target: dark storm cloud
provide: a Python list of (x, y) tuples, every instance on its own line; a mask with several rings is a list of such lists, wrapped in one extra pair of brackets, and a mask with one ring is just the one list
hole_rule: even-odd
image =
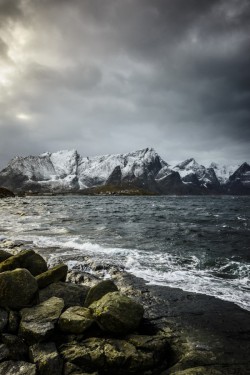
[[(17, 64), (12, 85), (5, 85), (3, 93), (0, 97), (0, 106), (2, 117), (0, 124), (2, 162), (18, 153), (26, 154), (75, 147), (84, 155), (123, 152), (152, 145), (166, 160), (181, 159), (193, 156), (203, 163), (211, 159), (249, 161), (250, 129), (250, 2), (246, 0), (105, 0), (40, 0), (0, 1), (0, 14), (5, 38), (0, 36), (0, 57), (11, 59), (9, 65)], [(14, 129), (20, 140), (16, 148), (6, 147), (6, 139), (12, 137)], [(14, 41), (21, 34), (18, 50)], [(9, 35), (13, 27), (14, 32), (12, 40)], [(26, 28), (29, 38), (22, 34)], [(15, 31), (13, 26), (22, 27)]]

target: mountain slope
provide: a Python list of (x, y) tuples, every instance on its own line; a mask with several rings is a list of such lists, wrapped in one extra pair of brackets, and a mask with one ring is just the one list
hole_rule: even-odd
[(250, 194), (250, 167), (246, 162), (235, 171), (231, 168), (221, 167), (214, 163), (207, 168), (199, 164), (192, 158), (172, 167), (167, 163), (151, 148), (124, 154), (98, 156), (94, 157), (81, 157), (76, 150), (66, 150), (53, 153), (45, 153), (38, 156), (17, 157), (11, 160), (8, 166), (0, 172), (0, 185), (15, 192), (34, 192), (38, 193), (51, 192), (76, 192), (99, 186), (137, 188), (161, 194), (218, 194), (222, 193), (233, 194)]

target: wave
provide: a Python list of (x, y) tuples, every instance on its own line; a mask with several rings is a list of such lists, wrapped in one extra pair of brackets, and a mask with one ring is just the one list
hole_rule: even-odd
[[(250, 311), (250, 286), (249, 281), (250, 269), (250, 265), (236, 260), (217, 258), (213, 262), (200, 259), (194, 255), (190, 256), (174, 256), (167, 253), (117, 247), (108, 247), (101, 244), (90, 242), (79, 236), (62, 236), (64, 237), (36, 236), (29, 235), (24, 238), (33, 242), (35, 246), (46, 249), (51, 248), (49, 258), (54, 261), (59, 258), (67, 262), (70, 268), (76, 268), (80, 265), (84, 266), (84, 260), (80, 260), (85, 256), (89, 256), (93, 257), (98, 261), (123, 267), (126, 271), (144, 279), (149, 284), (166, 286), (179, 288), (185, 291), (200, 293), (212, 296), (235, 303), (242, 308)], [(20, 239), (24, 239), (23, 235)]]

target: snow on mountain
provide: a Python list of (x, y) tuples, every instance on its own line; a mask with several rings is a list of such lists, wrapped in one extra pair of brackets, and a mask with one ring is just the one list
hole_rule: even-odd
[(184, 183), (197, 184), (195, 185), (199, 184), (205, 188), (210, 187), (217, 187), (219, 186), (219, 182), (213, 169), (211, 168), (206, 168), (206, 167), (202, 165), (197, 163), (193, 158), (190, 158), (177, 165), (173, 168), (173, 170), (179, 173)]
[(134, 152), (125, 154), (109, 155), (100, 156), (89, 158), (81, 158), (79, 162), (78, 169), (79, 182), (81, 188), (87, 187), (104, 183), (112, 173), (116, 167), (120, 167), (121, 173), (121, 178), (124, 179), (132, 176), (136, 178), (143, 176), (145, 172), (151, 172), (154, 176), (162, 167), (162, 163), (157, 153), (151, 147)]
[(37, 156), (17, 157), (11, 160), (8, 166), (0, 172), (0, 185), (14, 191), (50, 192), (77, 191), (81, 189), (108, 184), (112, 185), (135, 186), (159, 193), (168, 194), (182, 194), (229, 193), (233, 191), (237, 193), (248, 192), (250, 185), (250, 167), (246, 162), (240, 166), (223, 166), (213, 163), (208, 168), (198, 163), (192, 158), (186, 160), (178, 164), (173, 168), (167, 163), (151, 148), (147, 148), (124, 154), (108, 155), (89, 157), (81, 157), (76, 150), (64, 150), (53, 153), (47, 152)]
[(213, 168), (219, 181), (221, 184), (225, 184), (228, 181), (230, 176), (240, 167), (240, 164), (222, 165), (221, 165), (217, 163), (213, 162), (210, 164), (210, 168)]

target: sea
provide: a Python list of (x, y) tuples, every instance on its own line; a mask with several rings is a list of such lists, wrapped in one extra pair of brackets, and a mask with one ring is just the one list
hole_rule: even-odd
[[(18, 197), (0, 200), (0, 242), (7, 239), (25, 241), (32, 246), (48, 250), (51, 258), (63, 259), (73, 269), (81, 264), (84, 270), (84, 256), (94, 257), (98, 262), (117, 266), (143, 279), (150, 284), (181, 288), (182, 290), (214, 296), (220, 299), (233, 302), (242, 308), (250, 311), (250, 197), (238, 196), (110, 196), (91, 196), (69, 195), (65, 196)], [(108, 271), (105, 277), (109, 278)]]

